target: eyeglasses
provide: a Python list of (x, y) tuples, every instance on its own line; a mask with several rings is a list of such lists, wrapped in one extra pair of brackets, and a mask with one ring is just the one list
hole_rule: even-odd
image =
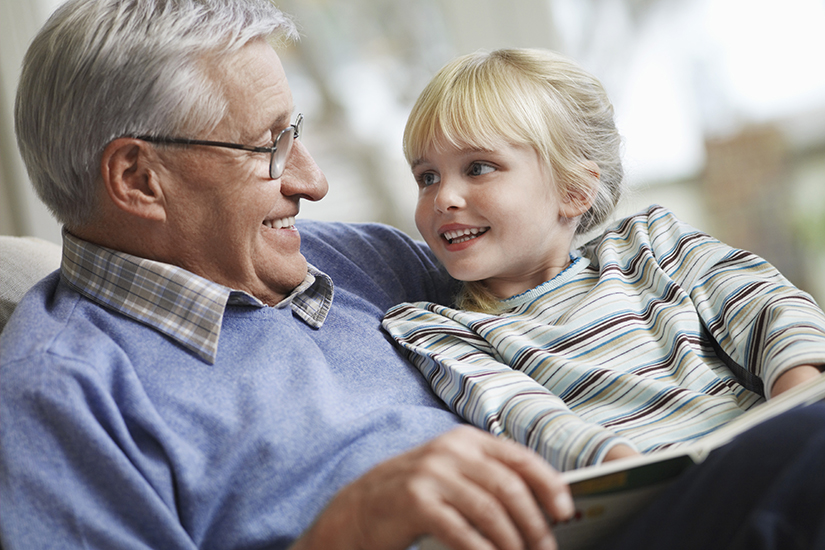
[(295, 139), (299, 138), (302, 132), (303, 124), (303, 114), (298, 114), (295, 123), (281, 131), (275, 140), (272, 147), (262, 147), (223, 142), (171, 137), (161, 137), (145, 135), (133, 137), (137, 139), (153, 143), (190, 146), (206, 146), (228, 148), (270, 154), (269, 176), (273, 179), (279, 179), (283, 173), (284, 168)]

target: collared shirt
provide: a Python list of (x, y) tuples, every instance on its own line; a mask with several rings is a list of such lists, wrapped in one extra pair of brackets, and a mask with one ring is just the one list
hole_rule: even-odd
[[(131, 255), (99, 246), (83, 240), (64, 230), (61, 274), (64, 280), (89, 299), (147, 325), (172, 338), (211, 364), (215, 362), (223, 316), (227, 305), (243, 305), (253, 307), (267, 307), (262, 301), (244, 291), (231, 289), (192, 273), (180, 267)], [(333, 301), (333, 284), (331, 278), (310, 264), (303, 282), (275, 307), (280, 308), (289, 306), (295, 314), (310, 326), (321, 328)]]

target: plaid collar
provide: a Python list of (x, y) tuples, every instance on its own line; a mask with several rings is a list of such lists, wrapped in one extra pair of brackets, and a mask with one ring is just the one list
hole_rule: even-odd
[[(61, 274), (64, 280), (89, 299), (147, 325), (169, 336), (211, 364), (215, 362), (222, 319), (227, 305), (243, 305), (255, 307), (266, 307), (264, 303), (244, 291), (234, 290), (201, 277), (179, 267), (130, 255), (95, 245), (75, 237), (64, 229)], [(295, 314), (314, 329), (321, 327), (331, 306), (333, 295), (333, 285), (330, 277), (309, 264), (306, 279), (276, 307), (280, 308), (290, 306)]]

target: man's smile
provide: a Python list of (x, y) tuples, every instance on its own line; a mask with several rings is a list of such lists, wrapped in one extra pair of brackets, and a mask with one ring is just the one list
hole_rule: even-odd
[(290, 228), (294, 227), (295, 221), (295, 217), (293, 216), (276, 219), (268, 219), (263, 221), (263, 224), (271, 229), (277, 229)]

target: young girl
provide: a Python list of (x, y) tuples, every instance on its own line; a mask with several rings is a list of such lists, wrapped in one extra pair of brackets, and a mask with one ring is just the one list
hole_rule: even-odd
[(422, 236), (453, 277), (466, 282), (453, 307), (431, 303), (401, 304), (388, 311), (383, 326), (410, 355), (437, 393), (453, 410), (478, 427), (515, 439), (537, 450), (558, 469), (567, 470), (688, 442), (710, 432), (769, 397), (817, 375), (825, 360), (825, 315), (808, 295), (798, 290), (760, 257), (732, 248), (680, 222), (670, 211), (658, 206), (624, 220), (577, 250), (573, 240), (603, 224), (621, 196), (620, 139), (613, 120), (613, 108), (598, 80), (558, 54), (534, 50), (503, 50), (464, 56), (445, 66), (422, 92), (408, 120), (404, 136), (405, 154), (420, 189), (415, 221)]

